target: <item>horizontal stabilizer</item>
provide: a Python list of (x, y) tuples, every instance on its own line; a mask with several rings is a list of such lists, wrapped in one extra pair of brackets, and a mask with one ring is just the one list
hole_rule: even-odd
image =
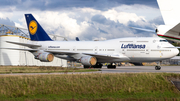
[(41, 45), (38, 45), (26, 43), (15, 42), (7, 41), (5, 42), (10, 43), (23, 46), (30, 47), (41, 47)]

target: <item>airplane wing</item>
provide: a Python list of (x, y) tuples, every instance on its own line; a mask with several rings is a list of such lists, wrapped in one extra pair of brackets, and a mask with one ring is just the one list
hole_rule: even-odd
[(56, 57), (67, 60), (72, 61), (76, 61), (76, 59), (72, 57), (70, 57), (66, 55), (65, 56), (63, 55), (55, 55)]
[(0, 49), (4, 49), (15, 50), (27, 51), (34, 52), (38, 51), (38, 49), (27, 49), (15, 48), (0, 48)]
[(15, 42), (9, 41), (5, 41), (8, 43), (10, 43), (23, 46), (30, 47), (41, 47), (41, 45), (32, 44), (26, 43)]
[[(44, 50), (45, 52), (49, 52), (54, 54), (63, 55), (70, 55), (79, 54), (81, 53), (73, 52), (59, 51), (48, 50)], [(3, 48), (1, 47), (0, 49), (4, 49), (17, 50), (26, 51), (35, 52), (40, 50), (38, 49), (30, 49), (16, 48)]]
[(87, 53), (81, 53), (83, 54), (93, 56), (97, 58), (97, 59), (101, 61), (105, 60), (108, 61), (106, 60), (110, 61), (113, 60), (122, 61), (126, 61), (130, 60), (128, 57), (122, 54), (115, 55), (109, 54), (101, 54)]
[(118, 56), (113, 55), (115, 56), (112, 55), (104, 54), (99, 54), (87, 53), (82, 53), (82, 54), (94, 56), (98, 58), (106, 58), (117, 59), (121, 58)]
[(49, 50), (45, 50), (45, 52), (49, 52), (53, 54), (60, 55), (70, 55), (71, 56), (77, 54), (82, 54), (96, 57), (99, 61), (103, 61), (106, 60), (107, 62), (107, 60), (111, 61), (111, 60), (126, 61), (130, 59), (126, 56), (122, 54), (117, 55), (107, 54), (102, 54), (88, 53), (81, 53), (77, 52), (63, 51), (59, 51)]
[(77, 52), (65, 51), (59, 51), (49, 50), (45, 50), (45, 52), (48, 52), (61, 55), (70, 55), (81, 54)]
[[(108, 60), (109, 61), (113, 60), (122, 61), (128, 61), (129, 59), (128, 57), (122, 54), (116, 55), (106, 54), (102, 54), (88, 53), (70, 52), (72, 51), (63, 51), (49, 50), (44, 50), (45, 52), (49, 52), (56, 55), (54, 56), (58, 56), (57, 57), (69, 60), (70, 58), (70, 60), (74, 60), (74, 59), (73, 57), (69, 58), (70, 57), (63, 57), (60, 55), (68, 55), (70, 56), (78, 54), (82, 54), (96, 57), (99, 61), (103, 62)], [(28, 49), (14, 48), (0, 48), (0, 49), (4, 49), (17, 50), (26, 51), (35, 52), (39, 50), (40, 49)]]
[(119, 58), (123, 56), (115, 55), (105, 54), (101, 54), (87, 53), (81, 53), (77, 52), (63, 51), (58, 51), (50, 50), (46, 50), (44, 51), (57, 54), (64, 55), (68, 55), (81, 54), (93, 56), (100, 58), (106, 58), (117, 59), (121, 59)]

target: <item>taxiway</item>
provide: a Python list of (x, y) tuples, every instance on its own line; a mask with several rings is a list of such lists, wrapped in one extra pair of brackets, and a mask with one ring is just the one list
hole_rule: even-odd
[[(55, 74), (53, 75), (60, 74), (83, 74), (98, 73), (180, 73), (180, 66), (160, 66), (162, 67), (161, 70), (155, 70), (155, 67), (153, 66), (119, 66), (115, 69), (107, 69), (106, 65), (105, 67), (104, 65), (102, 69), (99, 70), (101, 71), (91, 72), (76, 72), (60, 73), (20, 73), (4, 74), (0, 74), (1, 75), (44, 75)], [(81, 68), (83, 67), (78, 67)]]

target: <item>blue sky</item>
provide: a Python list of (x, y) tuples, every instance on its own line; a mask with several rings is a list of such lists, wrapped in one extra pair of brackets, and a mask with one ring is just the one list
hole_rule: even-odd
[(116, 38), (125, 37), (132, 37), (136, 36), (140, 37), (149, 36), (155, 36), (155, 34), (131, 29), (130, 26), (146, 28), (151, 29), (155, 29), (159, 25), (165, 24), (164, 23), (162, 18), (156, 0), (0, 0), (0, 23), (3, 24), (15, 26), (24, 28), (28, 28), (25, 21), (24, 14), (29, 13), (33, 14), (34, 16), (48, 33), (55, 34), (67, 37), (69, 40), (73, 40), (78, 37), (82, 40), (96, 40), (94, 39), (103, 40), (112, 39)]

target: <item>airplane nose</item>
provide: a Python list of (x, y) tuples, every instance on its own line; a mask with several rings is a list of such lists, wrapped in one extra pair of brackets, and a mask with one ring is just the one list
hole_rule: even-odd
[(173, 52), (175, 56), (179, 54), (179, 50), (178, 49), (174, 49)]

